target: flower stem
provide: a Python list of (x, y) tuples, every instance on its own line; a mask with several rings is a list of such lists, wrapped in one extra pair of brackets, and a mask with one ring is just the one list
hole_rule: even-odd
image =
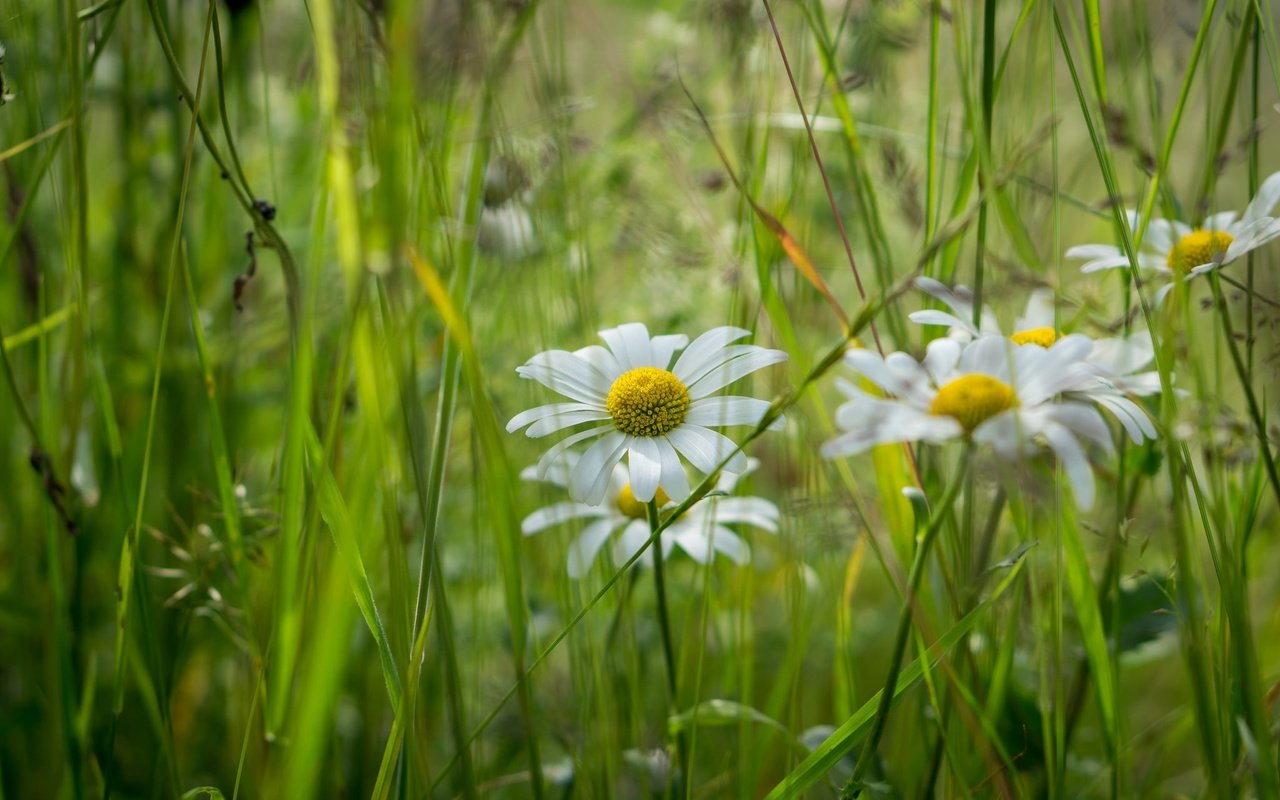
[[(669, 693), (669, 706), (674, 711), (678, 711), (678, 692), (677, 669), (665, 588), (663, 549), (660, 540), (652, 542), (653, 569), (659, 624), (663, 646)], [(676, 732), (677, 759), (672, 766), (671, 775), (672, 797), (684, 795), (680, 788), (683, 782), (679, 776), (681, 770), (688, 770), (686, 738), (683, 732)], [(661, 520), (656, 500), (650, 500), (647, 504), (647, 518), (652, 536), (658, 533)]]
[(917, 591), (923, 575), (928, 554), (963, 485), (969, 459), (967, 451), (924, 530), (918, 537), (918, 544), (908, 573), (908, 585), (899, 619), (888, 673), (870, 733), (864, 745), (847, 788), (852, 788), (855, 796), (859, 791), (859, 786), (873, 759), (893, 704), (904, 653), (910, 632)]

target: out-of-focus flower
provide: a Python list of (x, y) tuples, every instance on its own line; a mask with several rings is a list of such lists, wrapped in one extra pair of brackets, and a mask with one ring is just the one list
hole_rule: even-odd
[[(646, 504), (637, 500), (627, 480), (627, 470), (619, 464), (612, 469), (604, 502), (595, 506), (572, 502), (557, 502), (534, 511), (522, 523), (522, 531), (529, 536), (561, 523), (579, 520), (585, 525), (569, 550), (567, 570), (570, 577), (579, 578), (586, 574), (602, 549), (614, 533), (621, 531), (614, 552), (615, 563), (620, 565), (630, 559), (650, 538)], [(762, 498), (722, 496), (734, 490), (739, 476), (722, 472), (713, 494), (700, 501), (662, 532), (660, 539), (663, 557), (668, 558), (677, 547), (702, 564), (709, 561), (719, 552), (740, 564), (746, 563), (750, 556), (749, 546), (728, 526), (743, 524), (776, 533), (779, 513), (774, 504)], [(542, 480), (567, 489), (572, 471), (581, 458), (575, 453), (568, 453), (560, 463), (550, 465), (541, 476), (535, 466), (521, 472), (522, 479), (533, 481)], [(660, 486), (655, 500), (659, 507), (668, 506), (670, 499)], [(747, 472), (759, 463), (749, 458)]]

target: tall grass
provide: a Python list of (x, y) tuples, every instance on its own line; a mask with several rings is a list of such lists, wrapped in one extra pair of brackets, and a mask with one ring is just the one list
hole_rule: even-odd
[[(1277, 7), (1261, 0), (976, 3), (693, 0), (655, 4), (594, 0), (8, 2), (0, 11), (0, 377), (0, 798), (55, 797), (1279, 797), (1280, 477), (1276, 462), (1280, 242), (1173, 290), (1162, 303), (1140, 260), (1157, 216), (1189, 222), (1246, 205), (1280, 163)], [(739, 325), (791, 359), (739, 384), (772, 403), (764, 421), (731, 432), (760, 466), (742, 486), (781, 509), (779, 532), (749, 531), (750, 564), (659, 556), (667, 529), (717, 486), (707, 475), (674, 511), (649, 505), (649, 548), (624, 562), (603, 555), (580, 580), (566, 574), (574, 523), (524, 537), (521, 520), (564, 490), (519, 478), (548, 443), (504, 432), (505, 421), (549, 396), (513, 371), (536, 352), (595, 344), (597, 330), (638, 319), (657, 335)], [(866, 456), (824, 461), (817, 448), (836, 433), (834, 378), (849, 347), (918, 354), (944, 330), (907, 319), (930, 301), (911, 286), (917, 275), (966, 285), (1008, 325), (1035, 287), (1054, 290), (1056, 327), (1100, 337), (1152, 334), (1160, 393), (1143, 401), (1161, 436), (1095, 456), (1099, 501), (1083, 512), (1051, 458), (1007, 464), (979, 446), (882, 445)], [(1084, 275), (1064, 251), (1087, 241), (1120, 245), (1128, 268)]]

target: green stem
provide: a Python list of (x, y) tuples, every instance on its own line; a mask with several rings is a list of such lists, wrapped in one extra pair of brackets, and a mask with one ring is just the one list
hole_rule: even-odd
[[(679, 703), (677, 667), (665, 587), (663, 550), (660, 540), (653, 543), (650, 549), (653, 557), (653, 571), (659, 624), (664, 652), (664, 657), (671, 709), (678, 711)], [(683, 795), (681, 787), (685, 781), (680, 776), (680, 770), (689, 770), (686, 734), (682, 731), (676, 733), (677, 759), (672, 766), (672, 797), (679, 797)], [(662, 522), (656, 500), (650, 500), (646, 506), (648, 522), (652, 537), (659, 534)]]
[(909, 571), (903, 605), (899, 616), (889, 670), (873, 724), (849, 783), (856, 793), (861, 780), (871, 765), (880, 739), (883, 734), (896, 692), (898, 678), (911, 628), (912, 614), (929, 551), (958, 496), (968, 467), (968, 452), (945, 490), (944, 495), (919, 540)]

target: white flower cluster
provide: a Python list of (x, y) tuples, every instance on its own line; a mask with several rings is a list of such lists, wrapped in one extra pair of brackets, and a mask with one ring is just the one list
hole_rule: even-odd
[[(684, 461), (706, 476), (724, 466), (715, 491), (668, 525), (659, 542), (664, 557), (679, 549), (704, 564), (720, 553), (741, 564), (749, 559), (749, 547), (728, 525), (746, 525), (772, 532), (778, 530), (778, 508), (760, 497), (723, 497), (735, 488), (735, 475), (753, 467), (735, 442), (712, 428), (759, 425), (771, 405), (763, 399), (715, 394), (738, 379), (786, 359), (784, 352), (738, 343), (749, 331), (728, 327), (712, 329), (691, 343), (682, 335), (650, 336), (644, 325), (635, 322), (600, 332), (607, 347), (592, 345), (573, 352), (551, 350), (534, 356), (516, 372), (567, 397), (571, 401), (536, 407), (513, 417), (507, 428), (536, 438), (586, 424), (554, 445), (522, 477), (563, 486), (571, 499), (533, 512), (523, 523), (527, 535), (573, 519), (587, 522), (567, 557), (570, 575), (583, 576), (608, 541), (621, 531), (613, 549), (616, 563), (628, 561), (650, 538), (650, 502), (662, 515), (691, 491)], [(1158, 374), (1141, 371), (1152, 361), (1153, 349), (1148, 336), (1096, 340), (1080, 333), (1062, 335), (1055, 323), (1052, 294), (1035, 291), (1011, 333), (1005, 334), (988, 308), (975, 318), (971, 292), (922, 278), (918, 287), (950, 308), (950, 312), (926, 309), (909, 315), (915, 323), (950, 327), (949, 336), (931, 341), (922, 361), (900, 351), (882, 356), (864, 349), (850, 350), (844, 361), (863, 381), (837, 380), (847, 400), (835, 414), (841, 433), (820, 448), (827, 459), (854, 455), (877, 445), (900, 442), (945, 443), (956, 439), (991, 449), (1004, 460), (1032, 460), (1052, 452), (1064, 472), (1080, 508), (1091, 508), (1096, 493), (1089, 449), (1110, 454), (1114, 448), (1104, 409), (1136, 443), (1156, 437), (1156, 430), (1138, 398), (1160, 391)], [(590, 441), (581, 454), (572, 446)]]

